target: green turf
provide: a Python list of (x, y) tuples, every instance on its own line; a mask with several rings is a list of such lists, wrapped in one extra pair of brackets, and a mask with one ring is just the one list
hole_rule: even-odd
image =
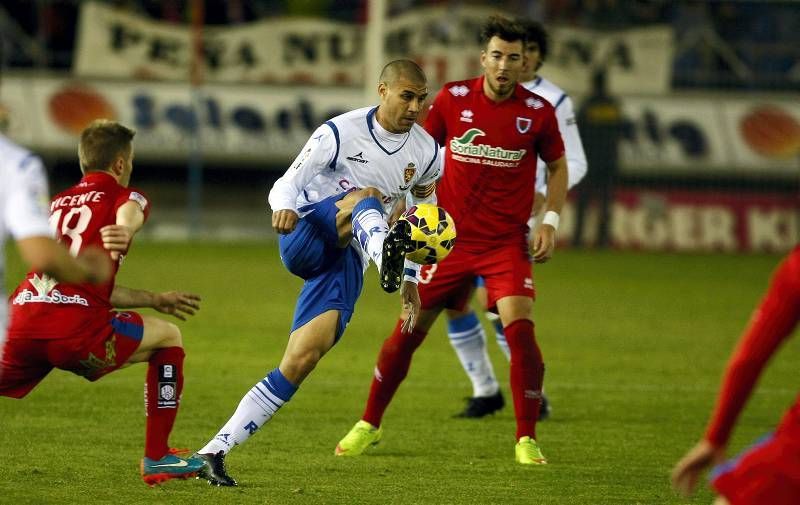
[[(418, 352), (409, 375), (384, 420), (385, 440), (373, 453), (352, 460), (333, 457), (334, 445), (361, 415), (379, 345), (394, 325), (399, 299), (382, 293), (372, 272), (348, 332), (290, 402), (264, 429), (227, 459), (230, 471), (242, 484), (237, 489), (213, 489), (198, 481), (174, 482), (149, 490), (138, 477), (138, 461), (142, 454), (144, 422), (142, 400), (143, 364), (120, 371), (93, 385), (63, 372), (54, 372), (24, 401), (0, 399), (0, 503), (95, 503), (446, 504), (525, 504), (681, 503), (668, 486), (668, 469), (700, 435), (715, 397), (724, 362), (768, 280), (778, 257), (577, 252), (561, 251), (552, 262), (535, 270), (540, 299), (535, 306), (538, 336), (549, 368), (545, 384), (553, 405), (553, 418), (539, 426), (539, 440), (550, 466), (523, 469), (513, 462), (514, 422), (510, 407), (490, 419), (472, 421), (451, 419), (470, 390), (439, 323)], [(161, 290), (176, 288), (196, 291), (204, 297), (201, 313), (182, 326), (187, 351), (186, 382), (182, 407), (172, 439), (173, 445), (198, 448), (227, 420), (244, 392), (276, 365), (282, 353), (300, 283), (283, 270), (273, 244), (231, 245), (138, 243), (118, 276), (122, 284)], [(738, 427), (731, 449), (738, 450), (772, 427), (795, 394), (798, 343), (792, 342), (774, 359)], [(492, 341), (490, 350), (507, 394), (507, 364)], [(21, 276), (18, 260), (12, 259), (9, 283)], [(691, 503), (711, 503), (711, 494), (705, 489)]]

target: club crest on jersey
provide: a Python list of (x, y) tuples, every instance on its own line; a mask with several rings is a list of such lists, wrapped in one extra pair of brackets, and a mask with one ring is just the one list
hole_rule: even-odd
[(532, 124), (532, 120), (528, 118), (518, 117), (516, 119), (516, 128), (520, 134), (524, 134), (528, 132)]
[(407, 166), (404, 170), (403, 176), (404, 180), (404, 184), (399, 185), (398, 189), (402, 191), (407, 191), (411, 186), (410, 182), (413, 178), (416, 171), (415, 163), (409, 162)]
[(414, 175), (416, 171), (415, 163), (411, 162), (410, 162), (406, 168), (404, 170), (404, 183), (407, 184), (410, 182)]

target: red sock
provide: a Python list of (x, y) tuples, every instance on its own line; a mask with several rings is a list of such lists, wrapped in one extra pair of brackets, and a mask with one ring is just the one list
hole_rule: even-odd
[(535, 340), (533, 322), (523, 319), (513, 322), (504, 328), (506, 339), (511, 352), (510, 367), (510, 380), (517, 425), (516, 437), (529, 436), (536, 439), (535, 429), (540, 409), (544, 368), (541, 352)]
[(380, 352), (365, 411), (361, 418), (374, 426), (380, 426), (383, 415), (399, 386), (406, 376), (410, 366), (413, 353), (423, 341), (428, 332), (415, 330), (409, 334), (401, 334), (401, 327), (402, 321), (398, 321), (393, 333), (384, 342)]
[(183, 386), (183, 363), (185, 355), (183, 348), (179, 347), (170, 347), (155, 351), (150, 357), (145, 388), (146, 429), (145, 442), (145, 456), (153, 460), (159, 460), (167, 454), (169, 449), (168, 439), (176, 417)]

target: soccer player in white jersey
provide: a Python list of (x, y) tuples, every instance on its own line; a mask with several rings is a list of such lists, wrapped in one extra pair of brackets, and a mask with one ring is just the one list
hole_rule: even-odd
[(419, 265), (403, 259), (411, 232), (406, 221), (397, 221), (390, 230), (385, 217), (395, 203), (410, 194), (414, 203), (435, 203), (435, 182), (441, 175), (443, 167), (437, 142), (415, 122), (428, 93), (426, 78), (418, 65), (409, 60), (396, 60), (383, 67), (378, 86), (380, 105), (355, 110), (327, 121), (315, 131), (287, 172), (276, 182), (269, 194), (273, 227), (279, 235), (281, 258), (287, 269), (305, 280), (297, 304), (287, 347), (281, 363), (245, 394), (231, 418), (197, 454), (207, 461), (201, 476), (214, 485), (233, 486), (237, 483), (226, 472), (224, 458), (233, 447), (244, 442), (272, 417), (283, 404), (288, 401), (325, 353), (338, 341), (351, 317), (363, 283), (363, 275), (371, 260), (379, 269), (382, 288), (389, 293), (400, 288), (403, 305), (412, 315), (404, 330), (411, 331), (420, 308), (420, 300), (417, 288)]
[[(546, 99), (555, 109), (555, 114), (565, 149), (568, 171), (568, 189), (579, 183), (587, 172), (587, 162), (575, 118), (574, 106), (569, 96), (559, 87), (550, 81), (537, 74), (548, 54), (548, 35), (541, 23), (525, 20), (520, 22), (525, 27), (527, 39), (525, 49), (526, 61), (520, 83), (527, 89)], [(485, 333), (474, 311), (460, 312), (449, 310), (447, 314), (449, 339), (465, 371), (472, 382), (473, 394), (468, 400), (465, 408), (457, 417), (479, 418), (495, 412), (504, 406), (504, 400), (487, 351)], [(536, 219), (546, 198), (546, 165), (540, 157), (538, 161), (535, 198), (529, 225), (532, 230), (536, 225)], [(491, 312), (485, 312), (494, 327), (497, 342), (507, 359), (510, 359), (510, 351), (503, 332), (503, 327), (499, 317)], [(477, 280), (476, 295), (481, 305), (486, 307), (486, 291), (481, 277)], [(539, 418), (544, 419), (549, 416), (550, 406), (547, 397), (543, 395)]]
[(41, 160), (31, 152), (15, 144), (0, 133), (0, 298), (0, 354), (4, 347), (8, 310), (7, 299), (4, 289), (4, 241), (8, 234), (15, 239), (21, 258), (32, 269), (45, 272), (62, 282), (90, 282), (97, 283), (106, 281), (111, 273), (111, 263), (106, 254), (97, 249), (90, 250), (76, 259), (70, 256), (67, 250), (53, 239), (49, 224), (49, 197), (47, 181)]

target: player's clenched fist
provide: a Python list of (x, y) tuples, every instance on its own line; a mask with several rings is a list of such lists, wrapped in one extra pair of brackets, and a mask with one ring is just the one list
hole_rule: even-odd
[(120, 255), (126, 253), (134, 234), (128, 226), (115, 224), (112, 224), (101, 227), (100, 232), (103, 243), (103, 247), (110, 252), (111, 258), (116, 261)]
[(287, 234), (292, 232), (296, 227), (299, 217), (294, 211), (287, 209), (274, 211), (272, 218), (272, 225), (275, 231), (280, 234)]

